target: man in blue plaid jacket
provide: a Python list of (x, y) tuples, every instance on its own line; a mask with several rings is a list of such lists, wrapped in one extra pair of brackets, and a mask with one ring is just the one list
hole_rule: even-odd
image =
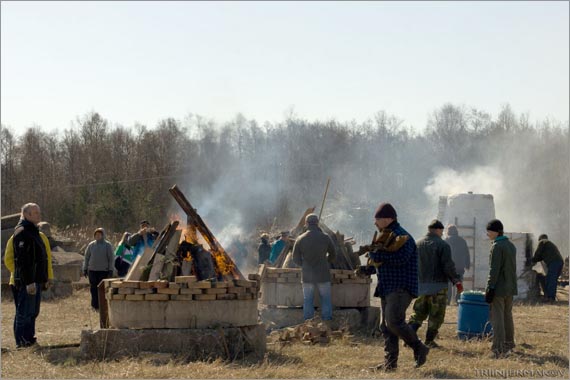
[(426, 361), (430, 349), (419, 340), (417, 334), (405, 321), (406, 311), (412, 301), (418, 294), (418, 258), (415, 241), (411, 235), (401, 227), (397, 220), (397, 212), (390, 203), (381, 203), (375, 211), (375, 225), (383, 235), (391, 231), (392, 235), (391, 241), (398, 246), (397, 250), (392, 249), (388, 246), (369, 253), (371, 259), (377, 267), (378, 283), (375, 295), (381, 298), (381, 330), (384, 338), (385, 362), (374, 368), (379, 370), (392, 371), (396, 369), (399, 352), (399, 341), (400, 337), (413, 350), (416, 367), (423, 365)]

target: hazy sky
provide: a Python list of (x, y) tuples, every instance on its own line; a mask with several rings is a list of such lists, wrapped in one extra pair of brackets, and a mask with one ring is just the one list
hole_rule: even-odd
[(292, 106), (298, 116), (309, 119), (366, 120), (379, 110), (386, 110), (418, 129), (424, 129), (429, 114), (446, 102), (476, 107), (496, 115), (503, 104), (510, 103), (515, 112), (529, 112), (533, 121), (549, 117), (562, 121), (569, 120), (569, 2), (398, 2), (336, 2), (332, 3), (274, 2), (227, 3), (215, 2), (1, 2), (1, 121), (19, 133), (35, 123), (49, 130), (68, 128), (71, 120), (90, 111), (97, 111), (112, 122), (131, 126), (137, 121), (152, 127), (163, 117), (182, 119), (190, 112), (223, 122), (240, 112), (259, 121), (280, 121)]

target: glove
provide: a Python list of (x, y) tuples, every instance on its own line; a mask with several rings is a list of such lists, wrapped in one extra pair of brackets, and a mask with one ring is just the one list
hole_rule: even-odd
[(495, 294), (495, 289), (488, 289), (485, 293), (485, 301), (489, 304), (491, 304), (493, 301)]
[(463, 286), (461, 282), (457, 282), (455, 285), (457, 289), (457, 294), (461, 294), (464, 290)]
[(33, 283), (26, 286), (26, 290), (28, 295), (35, 295), (36, 293), (36, 285), (37, 284)]

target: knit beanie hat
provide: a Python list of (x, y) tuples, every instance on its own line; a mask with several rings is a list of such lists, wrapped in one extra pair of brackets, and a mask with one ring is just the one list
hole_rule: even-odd
[(435, 219), (431, 221), (431, 222), (428, 226), (429, 229), (444, 229), (444, 227), (442, 223), (439, 220)]
[(378, 207), (375, 212), (375, 217), (376, 219), (383, 218), (389, 218), (396, 219), (397, 215), (396, 211), (393, 206), (389, 203), (381, 203)]
[(548, 240), (548, 236), (545, 234), (541, 234), (538, 239), (539, 241), (542, 240)]
[(450, 224), (447, 229), (448, 231), (448, 235), (451, 236), (456, 236), (458, 235), (458, 231), (456, 226), (454, 224)]
[(503, 225), (501, 221), (497, 219), (492, 219), (494, 220), (489, 221), (486, 228), (487, 231), (491, 231), (500, 233), (503, 232)]

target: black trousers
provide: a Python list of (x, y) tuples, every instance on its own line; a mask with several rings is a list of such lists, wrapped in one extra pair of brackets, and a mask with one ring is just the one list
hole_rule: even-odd
[(399, 289), (381, 298), (381, 324), (380, 328), (384, 339), (385, 362), (393, 365), (397, 363), (399, 352), (399, 339), (401, 338), (409, 346), (414, 349), (420, 344), (420, 342), (415, 331), (406, 323), (406, 311), (412, 300), (412, 296), (407, 290)]
[(99, 310), (98, 290), (98, 286), (101, 281), (109, 277), (109, 271), (93, 271), (89, 270), (88, 274), (90, 286), (91, 298), (91, 305), (94, 309)]

